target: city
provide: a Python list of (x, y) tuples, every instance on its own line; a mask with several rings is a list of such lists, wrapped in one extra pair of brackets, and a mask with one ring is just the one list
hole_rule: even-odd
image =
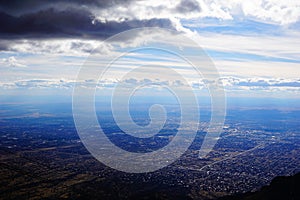
[[(300, 111), (284, 111), (285, 116), (277, 114), (284, 112), (279, 110), (235, 110), (229, 111), (233, 117), (225, 122), (225, 128), (216, 146), (206, 159), (200, 159), (197, 153), (204, 135), (207, 122), (201, 122), (203, 130), (199, 132), (194, 142), (186, 153), (178, 160), (172, 164), (158, 171), (144, 174), (130, 174), (117, 171), (102, 164), (89, 153), (82, 144), (76, 132), (73, 122), (72, 116), (57, 114), (43, 110), (33, 110), (31, 115), (24, 115), (17, 113), (12, 117), (1, 118), (1, 193), (5, 198), (16, 199), (24, 197), (32, 199), (49, 198), (75, 198), (128, 199), (175, 199), (213, 199), (227, 195), (243, 193), (250, 191), (255, 191), (268, 184), (274, 177), (284, 175), (292, 175), (299, 172), (300, 161), (299, 154), (300, 148), (298, 118)], [(253, 113), (259, 112), (272, 113), (277, 117), (263, 121)], [(155, 145), (161, 145), (159, 138), (169, 138), (169, 134), (165, 137), (159, 137), (153, 140), (149, 148), (155, 148)], [(238, 115), (247, 116), (247, 123), (240, 123)], [(119, 145), (127, 146), (131, 142), (120, 140)], [(106, 124), (108, 130), (114, 126), (113, 122)], [(6, 110), (10, 109), (16, 105), (7, 106)], [(280, 118), (291, 118), (280, 122)], [(133, 143), (133, 149), (139, 148)], [(112, 129), (112, 133), (119, 130)], [(63, 104), (60, 108), (67, 107)], [(142, 147), (147, 145), (140, 143)], [(59, 113), (67, 112), (66, 110)]]

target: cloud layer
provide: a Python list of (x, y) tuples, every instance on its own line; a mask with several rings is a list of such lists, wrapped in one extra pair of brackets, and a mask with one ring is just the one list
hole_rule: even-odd
[(85, 1), (81, 0), (69, 1), (65, 0), (43, 1), (32, 0), (28, 1), (6, 0), (0, 6), (0, 21), (1, 29), (0, 33), (1, 37), (12, 38), (55, 38), (59, 37), (96, 38), (105, 38), (125, 30), (132, 28), (150, 26), (156, 26), (168, 28), (174, 28), (178, 30), (184, 30), (180, 21), (183, 19), (190, 19), (213, 18), (228, 20), (244, 18), (248, 18), (269, 23), (276, 23), (284, 25), (298, 22), (300, 15), (300, 5), (299, 1), (267, 0), (259, 0), (247, 1), (237, 0), (233, 1), (225, 0), (215, 0), (211, 1), (199, 0), (165, 1), (113, 1), (105, 0)]
[[(254, 0), (250, 1), (236, 0), (186, 0), (178, 1), (164, 0), (142, 1), (120, 0), (73, 0), (48, 0), (44, 1), (32, 0), (25, 1), (13, 0), (3, 0), (0, 6), (0, 48), (2, 52), (0, 60), (0, 69), (5, 75), (0, 84), (2, 89), (49, 88), (71, 89), (74, 83), (72, 75), (67, 76), (69, 68), (65, 68), (64, 75), (59, 68), (75, 64), (71, 62), (67, 64), (66, 57), (70, 56), (83, 58), (88, 55), (105, 39), (117, 33), (134, 28), (145, 27), (160, 27), (178, 30), (195, 37), (200, 46), (205, 48), (214, 60), (223, 78), (219, 80), (225, 85), (227, 90), (260, 90), (264, 91), (285, 90), (299, 91), (300, 84), (299, 73), (300, 32), (297, 26), (300, 22), (300, 1), (294, 0)], [(142, 41), (146, 35), (131, 35), (118, 42), (124, 46)], [(106, 80), (99, 83), (99, 87), (112, 88), (118, 80)], [(114, 52), (114, 45), (107, 44), (98, 53), (102, 55)], [(189, 83), (196, 89), (203, 89), (205, 81), (201, 80), (193, 80)], [(125, 84), (139, 84), (144, 81), (153, 82), (150, 80), (127, 80)], [(163, 64), (177, 66), (178, 62), (166, 60)], [(127, 68), (136, 60), (130, 60), (120, 67)], [(57, 56), (57, 60), (53, 62), (46, 55)], [(80, 66), (83, 61), (79, 60), (76, 66)], [(175, 81), (166, 84), (181, 84)], [(251, 31), (247, 33), (249, 22)], [(146, 60), (150, 60), (154, 57), (150, 55)], [(259, 24), (259, 31), (255, 28)], [(209, 27), (211, 22), (216, 23)], [(239, 27), (234, 26), (239, 22)], [(167, 35), (164, 40), (169, 40)], [(88, 85), (88, 81), (82, 85)], [(275, 26), (276, 32), (272, 30)]]
[[(43, 79), (21, 80), (16, 81), (12, 83), (1, 83), (2, 88), (69, 88), (73, 88), (74, 84), (77, 84), (87, 88), (94, 89), (95, 84), (99, 88), (113, 88), (119, 84), (123, 85), (124, 87), (128, 86), (133, 87), (145, 86), (146, 87), (168, 86), (177, 87), (187, 87), (179, 80), (170, 80), (170, 81), (154, 79), (146, 79), (148, 78), (140, 79), (131, 78), (120, 81), (116, 79), (108, 79), (97, 81), (88, 79), (83, 82), (75, 82), (70, 80), (60, 79)], [(226, 89), (239, 88), (239, 87), (243, 88), (247, 87), (251, 89), (252, 88), (259, 88), (269, 90), (269, 88), (284, 87), (295, 88), (300, 91), (300, 79), (291, 79), (253, 78), (226, 77), (223, 77), (218, 80), (224, 85)], [(200, 89), (204, 88), (209, 84), (215, 84), (210, 81), (203, 79), (193, 80), (189, 81), (190, 86), (195, 89)]]

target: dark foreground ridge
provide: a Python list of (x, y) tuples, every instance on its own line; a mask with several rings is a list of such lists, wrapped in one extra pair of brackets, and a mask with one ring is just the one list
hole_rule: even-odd
[(273, 179), (270, 185), (262, 187), (259, 191), (255, 192), (248, 192), (244, 194), (223, 197), (218, 200), (283, 200), (281, 199), (290, 200), (295, 200), (299, 199), (300, 195), (300, 173), (295, 174), (297, 175), (291, 176), (280, 176)]

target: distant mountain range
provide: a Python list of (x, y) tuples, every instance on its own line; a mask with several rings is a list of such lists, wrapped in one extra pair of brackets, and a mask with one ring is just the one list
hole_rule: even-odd
[(300, 198), (300, 173), (295, 174), (297, 175), (291, 176), (280, 176), (273, 179), (270, 185), (262, 187), (259, 191), (253, 192), (248, 192), (244, 194), (235, 195), (231, 196), (226, 196), (219, 199), (220, 200), (299, 200)]

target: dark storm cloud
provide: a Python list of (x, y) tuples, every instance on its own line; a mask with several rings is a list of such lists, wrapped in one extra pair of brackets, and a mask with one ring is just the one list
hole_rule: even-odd
[(78, 7), (89, 7), (106, 8), (114, 6), (120, 4), (124, 4), (128, 5), (132, 1), (128, 0), (2, 0), (0, 4), (0, 10), (4, 12), (6, 12), (13, 15), (20, 15), (25, 13), (36, 12), (40, 10), (44, 10), (50, 8), (57, 8)]
[[(31, 0), (27, 1), (13, 1), (2, 1), (0, 8), (0, 37), (3, 39), (17, 39), (34, 38), (38, 39), (49, 38), (98, 38), (102, 39), (128, 29), (142, 27), (155, 27), (155, 26), (168, 28), (172, 28), (172, 22), (168, 19), (158, 19), (154, 18), (145, 20), (135, 20), (135, 19), (119, 21), (102, 21), (96, 20), (94, 15), (89, 8), (96, 7), (103, 9), (119, 4), (121, 1), (112, 1), (107, 0), (103, 1), (85, 1), (81, 0), (71, 1), (64, 0), (56, 1), (36, 1)], [(0, 48), (5, 48), (5, 45), (0, 45)], [(122, 1), (124, 4), (127, 1)]]
[(9, 50), (9, 45), (7, 41), (5, 40), (0, 40), (0, 51), (7, 50)]
[(176, 10), (181, 13), (198, 12), (202, 11), (201, 10), (200, 6), (198, 2), (194, 0), (183, 0), (177, 5)]
[(112, 35), (131, 28), (155, 26), (170, 28), (172, 28), (172, 24), (170, 20), (166, 19), (135, 20), (129, 20), (121, 22), (113, 21), (102, 22), (96, 21), (93, 24), (94, 16), (89, 11), (82, 9), (76, 9), (60, 11), (57, 11), (52, 8), (40, 11), (35, 13), (25, 14), (17, 17), (4, 13), (0, 13), (0, 28), (1, 26), (0, 34), (1, 38), (12, 39), (19, 38), (55, 38), (59, 37), (92, 38), (106, 38)]

